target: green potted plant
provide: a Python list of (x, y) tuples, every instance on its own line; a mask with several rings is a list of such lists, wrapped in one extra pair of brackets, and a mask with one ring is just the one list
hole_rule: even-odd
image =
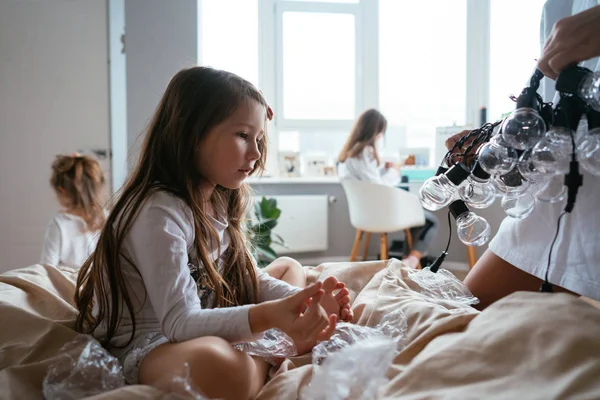
[(267, 199), (266, 197), (262, 197), (261, 201), (254, 204), (254, 218), (250, 218), (248, 227), (248, 231), (252, 252), (257, 261), (260, 269), (266, 266), (277, 258), (277, 254), (271, 246), (274, 244), (285, 247), (285, 243), (280, 236), (272, 232), (277, 224), (277, 221), (281, 214), (281, 210), (277, 206), (277, 202), (274, 198)]

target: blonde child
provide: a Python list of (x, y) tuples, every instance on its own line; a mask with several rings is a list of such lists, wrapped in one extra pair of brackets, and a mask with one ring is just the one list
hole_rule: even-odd
[[(272, 277), (258, 269), (248, 250), (244, 230), (250, 193), (245, 178), (263, 170), (266, 157), (266, 127), (272, 113), (261, 93), (250, 83), (231, 73), (204, 67), (195, 67), (178, 72), (170, 82), (151, 120), (138, 164), (123, 189), (101, 233), (96, 251), (81, 269), (77, 284), (76, 303), (79, 310), (76, 327), (79, 332), (92, 333), (122, 362), (127, 382), (149, 384), (167, 378), (188, 363), (192, 383), (210, 398), (247, 399), (255, 396), (265, 383), (268, 367), (265, 361), (235, 350), (231, 343), (253, 340), (266, 330), (276, 327), (291, 336), (301, 353), (310, 351), (316, 342), (331, 336), (338, 318), (350, 319), (348, 290), (333, 278), (302, 289)], [(276, 268), (284, 276), (287, 270)]]
[(65, 266), (79, 269), (94, 249), (99, 232), (105, 222), (105, 216), (103, 208), (105, 178), (101, 168), (97, 161), (89, 156), (74, 155), (58, 155), (52, 165), (52, 172), (50, 183), (62, 208), (52, 219), (47, 227), (40, 259), (40, 263), (55, 266)]
[[(387, 120), (377, 109), (368, 109), (361, 114), (355, 123), (345, 144), (338, 158), (338, 175), (342, 179), (351, 179), (364, 180), (394, 186), (400, 183), (399, 168), (388, 163), (382, 166), (377, 149), (382, 140), (387, 128)], [(437, 217), (429, 211), (424, 210), (426, 219), (425, 226), (411, 228), (411, 235), (414, 240), (414, 247), (403, 261), (412, 268), (416, 268), (419, 264), (421, 259), (428, 251), (429, 247), (437, 235), (439, 224)]]

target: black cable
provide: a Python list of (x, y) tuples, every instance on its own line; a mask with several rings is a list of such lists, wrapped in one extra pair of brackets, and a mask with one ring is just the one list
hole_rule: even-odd
[(571, 151), (571, 159), (569, 173), (565, 175), (565, 184), (568, 190), (567, 203), (557, 222), (557, 229), (549, 250), (547, 267), (545, 273), (545, 277), (540, 289), (541, 292), (552, 292), (552, 284), (548, 281), (551, 262), (552, 251), (560, 231), (562, 218), (573, 210), (575, 203), (578, 189), (582, 184), (582, 176), (579, 172), (579, 164), (577, 160), (574, 130), (571, 124), (569, 116), (566, 108), (559, 103), (557, 106), (560, 112), (564, 112), (564, 119), (567, 123), (567, 129), (569, 129), (572, 148)]
[(534, 89), (536, 92), (539, 87), (541, 81), (544, 77), (544, 74), (538, 69), (536, 69), (530, 80), (530, 87)]
[[(459, 139), (446, 154), (442, 162), (444, 162), (448, 165), (456, 164), (450, 159), (450, 155), (461, 159), (462, 163), (468, 166), (467, 158), (469, 154), (476, 146), (489, 141), (495, 128), (503, 122), (503, 119), (494, 123), (485, 123), (480, 128), (472, 130), (470, 132)], [(469, 139), (473, 139), (472, 141), (463, 152), (454, 152), (461, 149)]]
[(449, 210), (447, 214), (449, 230), (449, 235), (447, 245), (445, 251), (445, 253), (447, 253), (449, 249), (451, 243), (452, 233), (451, 214), (451, 213)]
[(448, 251), (451, 243), (452, 234), (451, 213), (449, 209), (448, 214), (448, 219), (449, 233), (448, 240), (446, 248), (435, 261), (431, 264), (427, 266), (431, 271), (432, 272), (436, 273), (439, 269), (441, 265), (444, 261), (446, 256), (448, 255)]
[[(571, 122), (569, 116), (569, 114), (566, 107), (560, 107), (560, 110), (563, 114), (565, 119), (564, 119), (567, 123), (567, 129), (569, 130), (572, 147), (571, 156), (572, 161), (576, 161), (576, 146), (575, 139), (574, 130), (577, 130), (577, 127), (575, 127), (571, 126)], [(561, 96), (562, 97), (565, 95)]]
[[(569, 112), (579, 113), (580, 112), (579, 108), (575, 109), (566, 106), (562, 106), (559, 101), (557, 107), (561, 113), (562, 112), (570, 134), (571, 143), (572, 147), (571, 152), (571, 159), (569, 167), (569, 172), (565, 175), (564, 182), (568, 190), (567, 202), (564, 211), (569, 213), (573, 210), (576, 200), (578, 189), (583, 183), (583, 177), (579, 172), (579, 164), (577, 159), (575, 137), (575, 130), (577, 130), (577, 126), (572, 126)], [(568, 97), (564, 100), (572, 99), (572, 97), (563, 95), (560, 97)], [(577, 106), (581, 105), (577, 102), (576, 102)], [(579, 122), (579, 117), (575, 121)]]
[(465, 150), (462, 154), (463, 158), (463, 163), (468, 166), (470, 166), (467, 162), (467, 158), (474, 147), (480, 144), (489, 141), (493, 133), (495, 127), (502, 123), (502, 120), (494, 123), (487, 123), (481, 128), (481, 132)]
[(568, 213), (564, 210), (559, 217), (557, 223), (557, 229), (549, 250), (547, 268), (546, 268), (544, 281), (540, 288), (540, 292), (551, 292), (553, 291), (551, 282), (549, 284), (549, 271), (551, 263), (552, 252), (560, 231), (562, 218)]

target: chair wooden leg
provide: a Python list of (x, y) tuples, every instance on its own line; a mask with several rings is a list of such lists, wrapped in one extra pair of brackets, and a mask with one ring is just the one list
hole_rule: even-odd
[(467, 257), (469, 268), (470, 269), (474, 266), (477, 260), (477, 255), (476, 250), (474, 247), (470, 246), (466, 246), (467, 252)]
[(405, 229), (405, 234), (409, 252), (413, 250), (413, 239), (411, 234), (410, 229)]
[(357, 256), (359, 251), (363, 231), (358, 229), (357, 228), (355, 238), (352, 249), (350, 257), (350, 262), (356, 261)]
[(383, 260), (387, 260), (388, 258), (388, 240), (387, 233), (381, 233), (380, 240), (380, 254), (381, 252), (380, 259)]
[[(409, 252), (409, 255), (413, 250), (413, 240), (412, 235), (410, 229), (405, 229), (405, 235), (408, 248)], [(420, 262), (417, 265), (417, 269), (422, 269), (422, 266)]]
[(366, 232), (365, 239), (363, 255), (362, 261), (366, 261), (368, 254), (369, 243), (370, 243), (371, 232)]

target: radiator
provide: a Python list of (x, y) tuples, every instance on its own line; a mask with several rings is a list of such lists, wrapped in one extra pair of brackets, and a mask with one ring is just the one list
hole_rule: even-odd
[[(281, 210), (281, 215), (273, 232), (281, 236), (287, 246), (285, 247), (274, 245), (273, 248), (279, 255), (287, 254), (328, 250), (328, 196), (322, 195), (278, 195), (265, 197), (277, 199), (277, 205)], [(260, 201), (260, 196), (254, 200)]]

